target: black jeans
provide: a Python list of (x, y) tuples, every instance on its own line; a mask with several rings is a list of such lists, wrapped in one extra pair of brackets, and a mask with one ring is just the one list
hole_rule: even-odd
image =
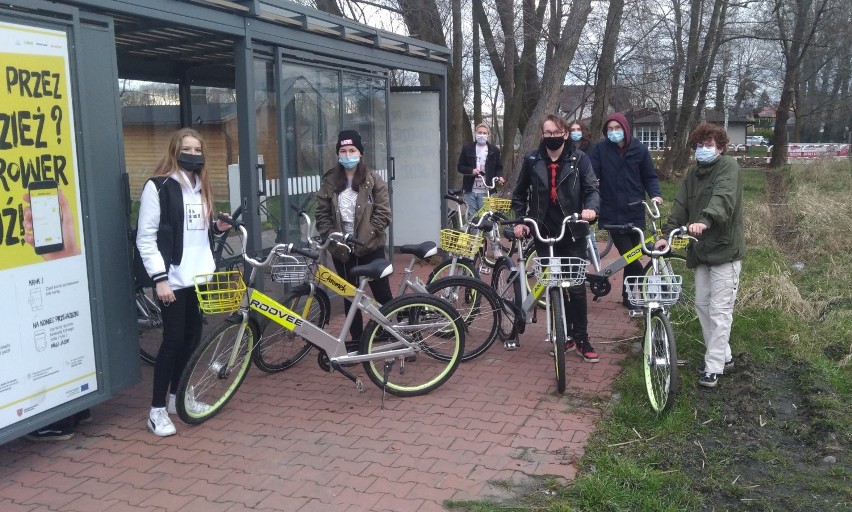
[[(639, 244), (640, 240), (638, 233), (632, 231), (626, 232), (618, 232), (612, 231), (610, 234), (613, 244), (621, 255), (622, 255), (635, 247)], [(634, 276), (640, 276), (643, 272), (643, 266), (640, 260), (638, 259), (624, 267), (623, 277)], [(622, 288), (622, 301), (624, 305), (629, 305), (626, 288)]]
[[(585, 285), (578, 285), (563, 289), (563, 294), (567, 300), (566, 307), (566, 318), (568, 325), (568, 335), (576, 341), (588, 341), (588, 333), (587, 298)], [(554, 245), (554, 257), (576, 257), (586, 259), (586, 239), (582, 238), (572, 242), (567, 234), (565, 239)], [(536, 240), (535, 245), (538, 257), (549, 256), (549, 246)]]
[[(357, 286), (357, 282), (355, 278), (349, 275), (349, 271), (354, 267), (372, 262), (378, 259), (386, 259), (385, 253), (383, 247), (374, 251), (361, 256), (360, 257), (353, 254), (347, 262), (343, 262), (333, 259), (336, 272), (343, 277), (349, 282)], [(393, 298), (388, 277), (370, 281), (369, 286), (371, 290), (373, 298), (380, 304), (384, 304)], [(363, 320), (361, 312), (359, 310), (355, 316), (350, 331), (351, 340), (360, 340), (363, 330)], [(344, 299), (344, 306), (345, 312), (347, 315), (352, 304), (350, 300)]]
[(202, 333), (202, 316), (194, 287), (174, 290), (175, 301), (167, 305), (157, 300), (162, 312), (163, 328), (163, 340), (156, 357), (154, 369), (152, 407), (159, 408), (166, 406), (166, 392), (176, 393), (181, 374), (193, 350), (198, 343)]

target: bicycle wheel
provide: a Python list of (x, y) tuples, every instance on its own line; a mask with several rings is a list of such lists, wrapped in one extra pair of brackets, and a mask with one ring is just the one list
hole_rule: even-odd
[[(676, 304), (668, 308), (668, 313), (670, 322), (675, 325), (682, 325), (697, 318), (695, 307), (694, 270), (686, 267), (686, 261), (684, 257), (676, 254), (671, 254), (659, 259), (658, 266), (660, 275), (680, 275), (682, 278), (681, 291)], [(644, 270), (644, 275), (650, 275), (653, 271), (653, 265), (649, 261)]]
[[(292, 367), (304, 358), (311, 349), (311, 345), (298, 335), (266, 317), (262, 317), (258, 322), (260, 335), (252, 353), (252, 361), (261, 370), (267, 373), (276, 373)], [(313, 294), (310, 293), (310, 286), (297, 286), (279, 302), (306, 320), (321, 328), (329, 322), (331, 308), (329, 299), (325, 291), (319, 288), (315, 288)]]
[(565, 356), (566, 336), (562, 316), (564, 298), (560, 288), (553, 288), (549, 290), (550, 298), (550, 310), (549, 318), (551, 326), (551, 331), (556, 377), (557, 389), (558, 393), (564, 393), (566, 386), (565, 363)]
[(427, 284), (441, 278), (454, 276), (464, 276), (479, 279), (479, 273), (473, 260), (467, 259), (457, 259), (454, 271), (451, 274), (452, 257), (443, 261), (436, 266), (430, 274), (426, 281)]
[(140, 351), (140, 356), (143, 362), (153, 365), (163, 338), (163, 324), (160, 307), (155, 299), (155, 293), (153, 288), (149, 287), (140, 287), (135, 294), (135, 300), (137, 312), (137, 320)]
[(657, 413), (667, 411), (674, 403), (679, 387), (677, 371), (677, 358), (674, 335), (668, 318), (664, 311), (656, 310), (651, 313), (650, 326), (645, 332), (643, 358), (645, 380), (649, 398), (652, 407)]
[(460, 313), (465, 329), (465, 349), (461, 358), (462, 362), (474, 359), (489, 349), (496, 339), (500, 320), (500, 303), (494, 292), (490, 287), (480, 280), (464, 277), (449, 277), (440, 279), (428, 284), (427, 289), (429, 293), (446, 301)]
[[(385, 358), (364, 362), (363, 366), (371, 381), (380, 388), (385, 387), (389, 393), (399, 396), (417, 396), (427, 394), (440, 386), (450, 378), (460, 363), (464, 349), (465, 333), (460, 314), (445, 302), (429, 294), (409, 294), (394, 299), (383, 305), (380, 311), (393, 322), (393, 329), (410, 340), (415, 351), (414, 355)], [(361, 340), (360, 352), (364, 354), (375, 354), (397, 349), (404, 348), (404, 344), (395, 338), (379, 324), (373, 319), (367, 325)]]
[(509, 303), (514, 304), (520, 307), (519, 300), (521, 292), (520, 287), (521, 285), (518, 276), (512, 277), (512, 266), (509, 260), (505, 259), (500, 259), (497, 263), (493, 272), (491, 286), (498, 298), (504, 304), (501, 304), (502, 308), (501, 319), (499, 325), (498, 334), (503, 341), (510, 339), (516, 334), (515, 329), (516, 314), (513, 308), (504, 303)]
[(184, 423), (199, 424), (216, 415), (234, 395), (248, 373), (254, 341), (257, 337), (257, 325), (252, 318), (245, 325), (243, 336), (238, 340), (238, 333), (242, 324), (235, 315), (219, 325), (202, 340), (193, 352), (181, 376), (177, 392), (177, 412)]

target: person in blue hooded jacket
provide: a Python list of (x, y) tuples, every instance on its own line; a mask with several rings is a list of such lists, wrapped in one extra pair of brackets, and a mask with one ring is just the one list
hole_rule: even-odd
[[(645, 200), (646, 194), (659, 204), (663, 204), (658, 177), (649, 151), (646, 145), (631, 136), (631, 130), (626, 118), (622, 113), (614, 113), (607, 118), (602, 130), (604, 139), (595, 144), (589, 151), (589, 157), (598, 180), (601, 202), (599, 226), (631, 224), (644, 229), (646, 227), (645, 210), (642, 204), (630, 206), (631, 203)], [(631, 230), (624, 230), (610, 233), (614, 245), (622, 255), (640, 243), (640, 236)], [(637, 276), (642, 274), (642, 264), (637, 260), (624, 267), (624, 276)], [(626, 307), (631, 308), (627, 298), (626, 290), (622, 290), (622, 302)]]

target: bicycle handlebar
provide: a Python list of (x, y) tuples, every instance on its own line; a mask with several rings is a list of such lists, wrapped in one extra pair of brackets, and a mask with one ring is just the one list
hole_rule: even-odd
[(489, 190), (495, 190), (497, 187), (497, 180), (501, 178), (496, 176), (492, 177), (490, 186), (483, 178), (483, 180), (484, 186)]
[[(295, 253), (314, 260), (319, 260), (319, 254), (313, 250), (300, 248), (291, 243), (280, 243), (273, 246), (270, 252), (265, 259), (261, 260), (253, 258), (247, 254), (247, 231), (243, 225), (220, 213), (219, 219), (237, 229), (240, 233), (240, 240), (243, 258), (248, 263), (254, 267), (268, 267), (271, 263), (273, 258), (278, 254), (282, 254)], [(344, 244), (348, 247), (349, 242), (356, 245), (363, 245), (363, 242), (349, 235), (345, 235), (342, 233), (334, 232), (329, 234), (325, 241), (318, 246), (319, 251), (325, 249), (332, 243)]]
[(688, 231), (686, 226), (681, 226), (672, 230), (668, 235), (666, 247), (658, 250), (653, 248), (649, 249), (645, 243), (645, 233), (641, 228), (631, 225), (631, 229), (640, 235), (640, 247), (643, 253), (653, 258), (654, 258), (666, 255), (670, 251), (672, 240), (675, 238), (687, 238), (693, 240), (697, 239), (687, 234)]
[[(564, 238), (566, 231), (566, 226), (569, 224), (582, 224), (589, 225), (588, 221), (579, 218), (579, 214), (576, 213), (564, 218), (561, 224), (561, 230), (558, 237), (547, 238), (542, 236), (539, 229), (539, 224), (537, 220), (532, 218), (526, 217), (504, 221), (503, 224), (511, 225), (515, 225), (523, 223), (532, 225), (535, 236), (538, 240), (549, 245), (554, 244), (560, 241)], [(576, 240), (576, 238), (572, 235), (572, 240)]]
[(461, 198), (457, 196), (451, 194), (447, 194), (443, 196), (445, 199), (453, 201), (459, 204), (460, 205), (464, 204), (464, 200)]
[(648, 215), (654, 220), (660, 219), (661, 215), (659, 210), (657, 201), (652, 199), (649, 201), (653, 207), (653, 211), (647, 202), (643, 200), (633, 202), (628, 204), (628, 206), (636, 206), (642, 204), (645, 208)]

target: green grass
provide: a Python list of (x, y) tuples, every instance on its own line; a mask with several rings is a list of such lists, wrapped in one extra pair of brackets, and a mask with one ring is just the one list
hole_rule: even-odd
[[(658, 416), (649, 409), (639, 355), (629, 354), (613, 387), (615, 399), (599, 404), (606, 412), (579, 463), (578, 477), (566, 487), (539, 485), (517, 491), (522, 496), (514, 503), (459, 502), (447, 503), (454, 510), (684, 511), (735, 510), (851, 510), (852, 478), (847, 452), (852, 443), (852, 345), (852, 275), (847, 270), (852, 264), (852, 200), (847, 198), (851, 183), (849, 169), (842, 166), (775, 171), (787, 187), (788, 214), (782, 215), (769, 204), (779, 200), (766, 195), (769, 174), (761, 170), (743, 170), (749, 251), (744, 261), (731, 341), (737, 366), (714, 390), (699, 389), (695, 368), (703, 359), (704, 348), (697, 319), (677, 327), (678, 353), (694, 363), (681, 371), (682, 390), (672, 411)], [(678, 183), (662, 183), (663, 197), (669, 207)], [(833, 296), (844, 299), (823, 315), (818, 314)], [(829, 453), (838, 457), (835, 465), (822, 463)], [(791, 263), (799, 261), (806, 263), (803, 271), (793, 270)]]

